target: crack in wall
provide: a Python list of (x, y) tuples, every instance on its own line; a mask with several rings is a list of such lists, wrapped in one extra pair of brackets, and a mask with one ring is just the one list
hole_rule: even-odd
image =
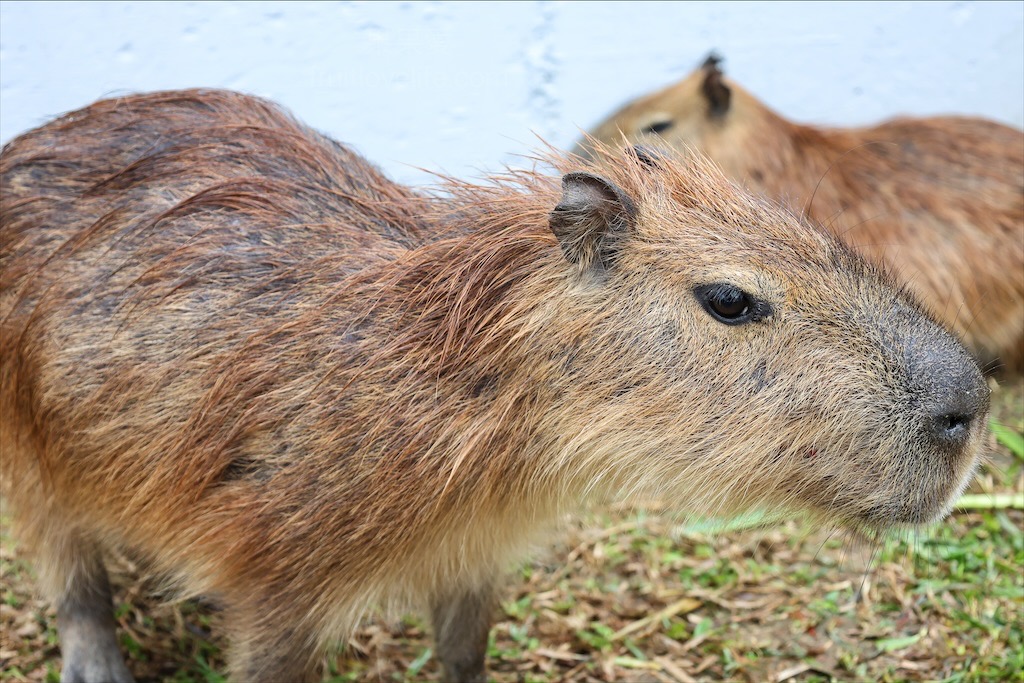
[(524, 61), (526, 66), (528, 87), (527, 104), (530, 126), (534, 133), (547, 140), (553, 140), (561, 130), (562, 104), (558, 95), (556, 81), (561, 64), (555, 45), (555, 27), (558, 5), (551, 0), (539, 0), (535, 3), (537, 19), (529, 35), (524, 51)]

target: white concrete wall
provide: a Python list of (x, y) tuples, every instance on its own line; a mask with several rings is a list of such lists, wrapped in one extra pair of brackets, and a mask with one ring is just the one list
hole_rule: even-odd
[(793, 119), (834, 124), (868, 123), (897, 114), (965, 113), (985, 116), (1019, 126), (1024, 125), (1024, 2), (847, 3), (593, 3), (569, 2), (459, 3), (443, 2), (51, 3), (0, 2), (0, 140), (4, 141), (50, 117), (112, 93), (198, 86), (229, 87), (279, 100), (309, 124), (355, 146), (400, 181), (426, 182), (422, 167), (470, 178), (495, 169), (538, 146), (534, 133), (561, 147), (571, 145), (580, 129), (592, 125), (625, 100), (675, 80), (694, 68), (712, 47), (724, 55), (726, 72), (775, 108)]

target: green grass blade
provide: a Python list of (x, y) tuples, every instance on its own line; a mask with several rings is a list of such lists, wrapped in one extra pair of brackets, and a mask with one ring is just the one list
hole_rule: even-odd
[(762, 527), (773, 519), (763, 511), (757, 510), (726, 519), (718, 519), (712, 518), (691, 520), (682, 527), (683, 533), (700, 534), (721, 534), (755, 528)]
[(1000, 424), (994, 421), (990, 421), (990, 427), (999, 442), (1005, 446), (1019, 459), (1024, 460), (1024, 436), (1013, 429)]
[(956, 505), (957, 509), (966, 510), (1024, 509), (1024, 493), (1019, 493), (964, 494), (958, 501)]
[(431, 648), (426, 648), (415, 660), (410, 663), (406, 671), (407, 676), (416, 677), (424, 666), (430, 659), (433, 653)]
[(880, 652), (890, 652), (904, 649), (918, 642), (924, 634), (924, 630), (914, 635), (910, 636), (878, 640), (875, 644)]

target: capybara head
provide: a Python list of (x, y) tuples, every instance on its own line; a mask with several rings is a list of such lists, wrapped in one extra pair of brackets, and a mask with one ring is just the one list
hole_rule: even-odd
[(558, 382), (564, 384), (567, 417), (581, 420), (564, 431), (637, 464), (617, 469), (622, 491), (651, 476), (669, 487), (678, 481), (682, 502), (710, 512), (761, 503), (809, 507), (829, 517), (878, 526), (926, 522), (944, 514), (973, 471), (988, 406), (988, 388), (971, 356), (901, 288), (846, 247), (768, 203), (743, 196), (711, 164), (696, 157), (686, 159), (637, 148), (624, 165), (607, 149), (598, 150), (595, 173), (570, 173), (563, 178), (563, 196), (550, 221), (567, 257), (580, 271), (574, 290), (580, 310), (560, 313), (557, 324), (572, 328)]
[[(585, 154), (592, 148), (592, 140), (610, 146), (617, 146), (625, 142), (673, 147), (677, 149), (695, 148), (718, 160), (720, 151), (717, 138), (724, 135), (729, 148), (735, 147), (736, 128), (747, 128), (747, 117), (757, 117), (764, 107), (743, 89), (727, 81), (720, 67), (722, 59), (712, 52), (700, 68), (682, 80), (667, 87), (631, 101), (604, 120), (580, 142), (575, 151)], [(759, 122), (753, 121), (749, 127), (756, 130)]]
[(751, 175), (779, 174), (779, 164), (799, 165), (800, 159), (783, 158), (775, 161), (763, 157), (777, 155), (778, 139), (789, 134), (789, 124), (750, 93), (726, 77), (721, 68), (722, 57), (712, 52), (699, 68), (681, 80), (662, 89), (630, 101), (599, 124), (579, 142), (574, 152), (587, 156), (597, 142), (613, 148), (632, 143), (657, 148), (670, 148), (685, 153), (695, 150), (709, 157), (732, 178), (744, 181)]

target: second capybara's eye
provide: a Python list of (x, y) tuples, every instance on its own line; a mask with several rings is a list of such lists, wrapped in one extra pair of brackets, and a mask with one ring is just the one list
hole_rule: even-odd
[(652, 123), (641, 128), (641, 133), (660, 134), (668, 130), (673, 127), (674, 123), (672, 120), (660, 120)]
[(706, 311), (714, 318), (720, 322), (730, 325), (737, 325), (764, 319), (771, 314), (771, 306), (765, 302), (756, 299), (739, 288), (727, 283), (715, 283), (696, 287), (694, 293), (698, 300)]

